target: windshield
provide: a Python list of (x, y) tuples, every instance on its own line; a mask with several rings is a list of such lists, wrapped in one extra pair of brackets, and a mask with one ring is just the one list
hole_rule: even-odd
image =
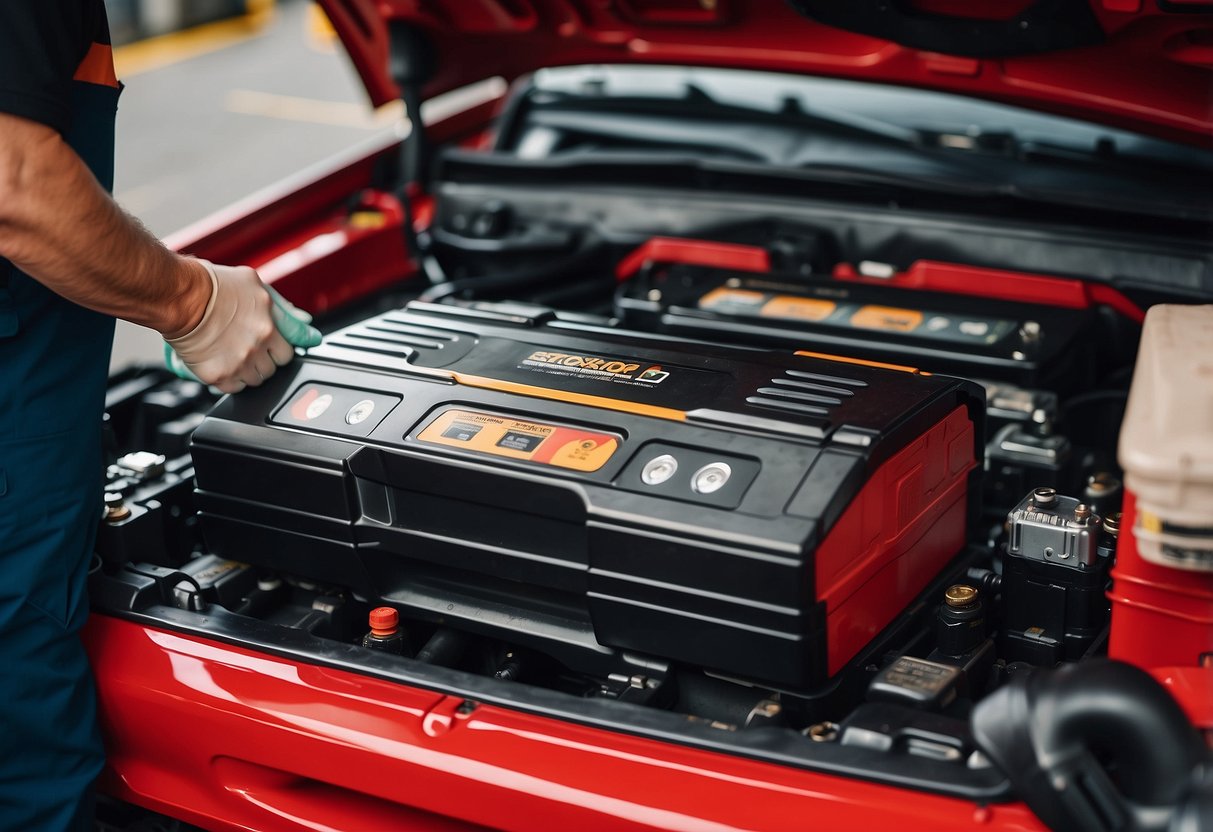
[(515, 127), (497, 148), (527, 159), (604, 158), (623, 153), (814, 172), (872, 174), (911, 181), (927, 189), (1018, 197), (1111, 210), (1130, 210), (1195, 219), (1213, 217), (1213, 196), (1206, 184), (1213, 169), (1213, 152), (1082, 121), (966, 97), (910, 88), (762, 72), (676, 67), (582, 66), (539, 70), (526, 88)]

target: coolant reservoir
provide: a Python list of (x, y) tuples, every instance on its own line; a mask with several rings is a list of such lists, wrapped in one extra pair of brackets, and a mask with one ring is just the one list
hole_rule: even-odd
[(1119, 459), (1126, 472), (1126, 490), (1111, 591), (1112, 610), (1109, 655), (1147, 668), (1213, 668), (1213, 306), (1157, 305), (1148, 311), (1119, 446)]
[(1133, 531), (1140, 556), (1150, 562), (1179, 569), (1213, 572), (1213, 306), (1157, 305), (1147, 315), (1119, 445), (1119, 460), (1126, 473), (1126, 486), (1136, 496), (1137, 516)]

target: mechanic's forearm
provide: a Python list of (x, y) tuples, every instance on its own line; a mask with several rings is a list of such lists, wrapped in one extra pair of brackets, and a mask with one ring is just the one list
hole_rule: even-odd
[(168, 250), (107, 195), (78, 156), (54, 131), (21, 119), (0, 115), (0, 255), (57, 293), (83, 306), (152, 328), (171, 338), (188, 332), (200, 321), (211, 292), (210, 278), (201, 265)]

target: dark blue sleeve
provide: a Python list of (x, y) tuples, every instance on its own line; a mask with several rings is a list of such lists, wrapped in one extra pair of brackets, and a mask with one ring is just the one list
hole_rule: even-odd
[(70, 122), (70, 94), (72, 77), (104, 21), (104, 8), (98, 0), (0, 0), (0, 112), (33, 120), (64, 133)]

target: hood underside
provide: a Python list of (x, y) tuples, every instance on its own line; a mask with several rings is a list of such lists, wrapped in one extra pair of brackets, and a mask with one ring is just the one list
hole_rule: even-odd
[(1089, 120), (1194, 144), (1213, 145), (1213, 14), (1213, 5), (1181, 0), (871, 0), (429, 0), (320, 0), (377, 106), (400, 96), (392, 72), (393, 43), (409, 45), (432, 70), (424, 89), (427, 97), (496, 75), (510, 80), (543, 67), (601, 63), (640, 63), (724, 67), (840, 77), (906, 85), (980, 97)]

